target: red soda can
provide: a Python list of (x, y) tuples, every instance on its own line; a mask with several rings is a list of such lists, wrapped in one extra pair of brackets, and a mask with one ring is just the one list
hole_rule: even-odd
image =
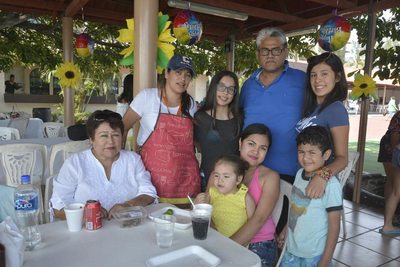
[(86, 229), (89, 230), (96, 230), (101, 228), (102, 227), (101, 214), (101, 206), (99, 201), (97, 200), (88, 200), (86, 203), (85, 207), (85, 211)]

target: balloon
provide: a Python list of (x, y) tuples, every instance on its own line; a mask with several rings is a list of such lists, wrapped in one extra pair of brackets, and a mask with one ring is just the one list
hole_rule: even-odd
[(82, 33), (77, 37), (76, 44), (77, 53), (82, 57), (85, 58), (89, 57), (93, 54), (94, 50), (94, 44), (93, 40), (88, 34), (84, 33)]
[(349, 23), (346, 18), (338, 16), (334, 16), (334, 17), (330, 19), (323, 23), (321, 27), (317, 33), (317, 38), (318, 42), (322, 49), (330, 52), (338, 50), (345, 46), (350, 37), (351, 28)]
[(188, 9), (181, 12), (177, 14), (173, 24), (173, 31), (176, 37), (180, 43), (187, 45), (192, 45), (199, 41), (201, 37), (202, 33), (202, 23), (198, 17), (193, 12)]

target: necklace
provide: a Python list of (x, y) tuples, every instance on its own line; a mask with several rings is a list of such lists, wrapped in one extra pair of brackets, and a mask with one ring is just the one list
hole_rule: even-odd
[[(167, 95), (166, 93), (166, 89), (164, 86), (163, 91), (163, 103), (166, 105), (168, 113), (171, 114), (169, 110), (168, 103)], [(181, 103), (178, 110), (177, 115), (179, 116), (181, 115), (182, 103)]]

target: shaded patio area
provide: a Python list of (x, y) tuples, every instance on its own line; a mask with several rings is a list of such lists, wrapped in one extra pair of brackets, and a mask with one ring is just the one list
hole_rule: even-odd
[(342, 239), (342, 229), (334, 255), (334, 266), (380, 266), (391, 267), (400, 266), (400, 236), (395, 236), (391, 237), (382, 235), (378, 232), (383, 225), (383, 210), (374, 208), (364, 204), (357, 204), (345, 199), (343, 203), (346, 214), (346, 220), (347, 234), (346, 239)]

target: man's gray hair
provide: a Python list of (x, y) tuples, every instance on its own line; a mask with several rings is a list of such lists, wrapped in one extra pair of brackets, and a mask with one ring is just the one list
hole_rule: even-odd
[(267, 37), (274, 37), (278, 38), (283, 46), (283, 47), (287, 47), (287, 39), (285, 34), (281, 29), (273, 27), (268, 27), (259, 31), (256, 38), (256, 44), (258, 49), (260, 47), (263, 40)]

